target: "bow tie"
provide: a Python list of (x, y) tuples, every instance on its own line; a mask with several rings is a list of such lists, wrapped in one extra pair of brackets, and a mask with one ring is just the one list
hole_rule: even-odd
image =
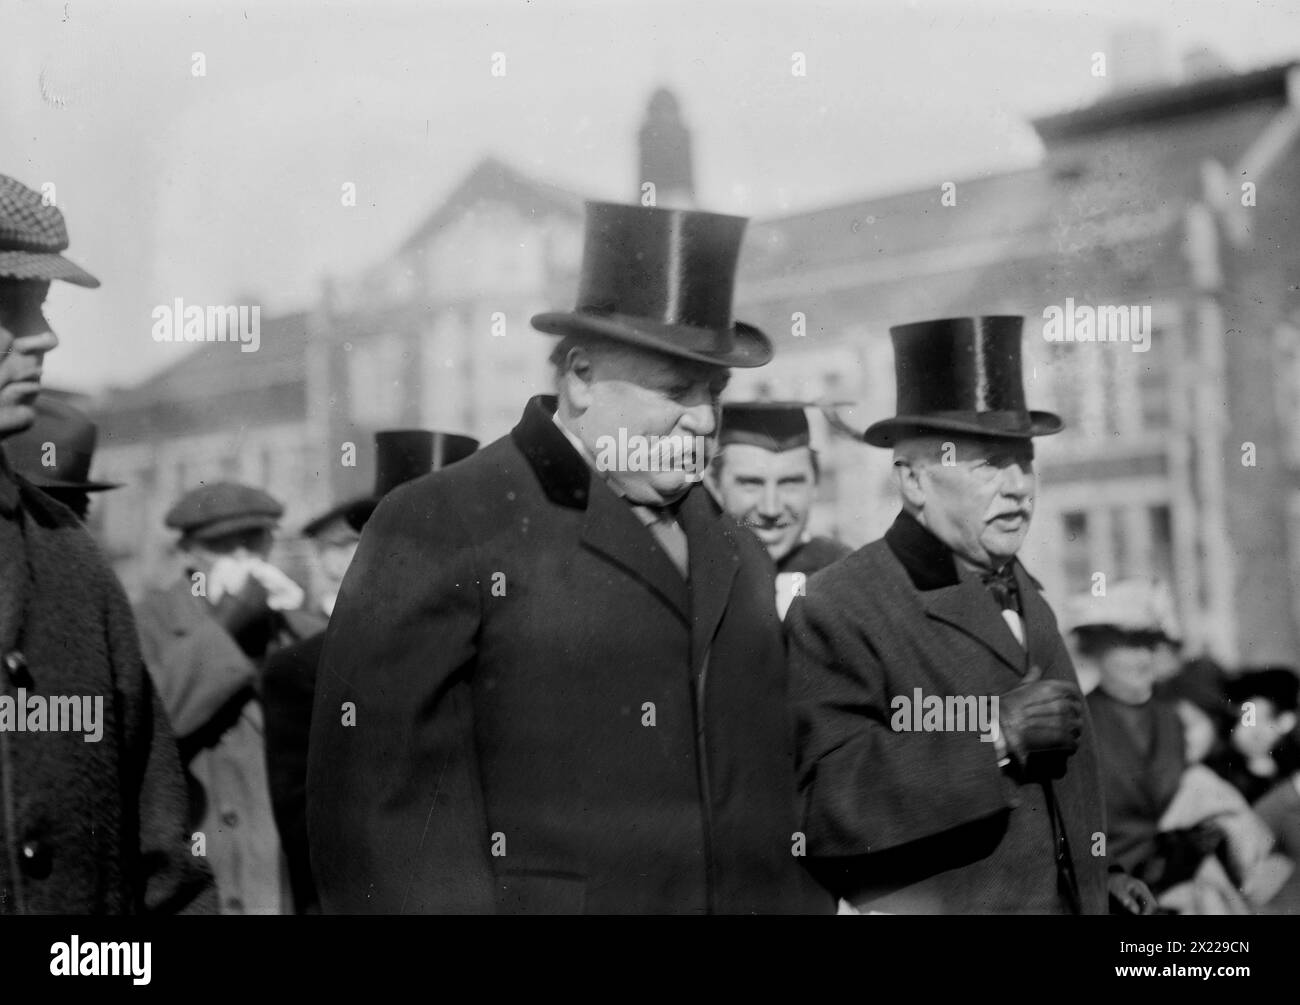
[(1020, 612), (1020, 598), (1012, 562), (1008, 562), (998, 571), (981, 573), (980, 580), (989, 590), (1002, 609)]

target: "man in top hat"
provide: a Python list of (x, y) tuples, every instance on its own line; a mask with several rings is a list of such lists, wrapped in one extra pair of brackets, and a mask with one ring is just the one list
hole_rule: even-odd
[(86, 520), (90, 494), (119, 488), (121, 484), (95, 481), (89, 478), (97, 437), (97, 427), (83, 412), (61, 399), (44, 394), (35, 403), (36, 419), (27, 430), (12, 437), (6, 444), (6, 451), (16, 471), (71, 510), (82, 522)]
[[(317, 670), (324, 644), (325, 628), (268, 656), (263, 676), (263, 698), (266, 726), (266, 745), (271, 801), (288, 867), (296, 914), (319, 913), (319, 900), (311, 873), (306, 825), (307, 750)], [(415, 429), (376, 432), (374, 492), (342, 502), (309, 521), (301, 532), (314, 543), (326, 586), (321, 605), (327, 617), (333, 610), (339, 585), (354, 555), (364, 526), (380, 500), (396, 486), (467, 457), (479, 446), (477, 440), (466, 436)]]
[(850, 553), (850, 549), (831, 538), (807, 535), (806, 531), (819, 477), (818, 457), (812, 447), (809, 425), (804, 404), (788, 402), (741, 402), (724, 404), (716, 454), (706, 476), (724, 510), (756, 534), (776, 566), (777, 611), (783, 618), (795, 593), (802, 593), (808, 576)]
[[(171, 728), (141, 662), (136, 628), (127, 599), (93, 540), (72, 513), (11, 468), (5, 456), (13, 439), (37, 421), (42, 360), (59, 343), (42, 310), (52, 279), (95, 288), (99, 281), (60, 254), (69, 244), (62, 213), (15, 179), (0, 175), (0, 437), (5, 449), (0, 452), (0, 694), (9, 713), (18, 707), (22, 729), (0, 709), (0, 770), (6, 796), (0, 804), (0, 914), (129, 914), (147, 912), (211, 912), (215, 906), (211, 874), (201, 859), (193, 857), (186, 827), (186, 791)], [(83, 717), (60, 720), (71, 729), (40, 729), (24, 713), (53, 696), (76, 700)]]
[(515, 430), (459, 464), (401, 487), (383, 499), (367, 527), (327, 632), (309, 749), (308, 822), (313, 864), (325, 912), (672, 913), (787, 912), (831, 907), (801, 871), (786, 711), (786, 673), (769, 563), (758, 541), (727, 517), (699, 487), (730, 366), (762, 366), (773, 353), (764, 334), (731, 318), (733, 278), (745, 220), (709, 213), (590, 203), (577, 309), (534, 316), (539, 331), (561, 336), (551, 355), (557, 394), (530, 399)]
[[(860, 911), (940, 913), (1105, 913), (1107, 906), (1107, 864), (1092, 851), (1105, 826), (1094, 741), (1071, 663), (1049, 607), (1016, 557), (1028, 528), (1035, 497), (1032, 438), (1060, 430), (1059, 417), (1026, 409), (1020, 371), (1021, 317), (973, 317), (893, 327), (899, 414), (870, 426), (863, 438), (874, 446), (892, 448), (903, 510), (885, 536), (814, 576), (786, 616), (797, 727), (799, 782), (810, 854), (830, 887)], [(1130, 883), (1120, 878), (1115, 889), (1129, 909), (1141, 910)]]
[(145, 658), (180, 742), (181, 757), (191, 776), (191, 824), (203, 837), (206, 856), (215, 873), (222, 913), (286, 914), (290, 903), (269, 793), (264, 742), (264, 716), (260, 697), (262, 668), (269, 653), (304, 638), (308, 628), (320, 625), (294, 616), (305, 600), (302, 589), (268, 560), (273, 541), (272, 533), (284, 509), (278, 501), (259, 489), (232, 482), (216, 482), (185, 493), (166, 515), (164, 524), (179, 533), (179, 546), (185, 557), (185, 576), (169, 586), (148, 592), (137, 612)]

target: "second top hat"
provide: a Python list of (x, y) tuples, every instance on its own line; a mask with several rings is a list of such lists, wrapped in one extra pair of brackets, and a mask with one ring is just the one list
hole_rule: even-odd
[(873, 424), (863, 433), (866, 443), (887, 448), (908, 434), (942, 432), (1020, 439), (1056, 433), (1064, 426), (1060, 417), (1050, 412), (1026, 409), (1021, 366), (1021, 334), (1024, 319), (1020, 316), (998, 315), (942, 319), (901, 325), (890, 328), (894, 348), (897, 389), (897, 415)]

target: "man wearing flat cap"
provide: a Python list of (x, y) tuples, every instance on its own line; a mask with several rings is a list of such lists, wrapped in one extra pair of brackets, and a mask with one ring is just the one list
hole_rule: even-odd
[[(0, 770), (6, 794), (0, 809), (0, 914), (66, 914), (205, 913), (216, 909), (212, 877), (204, 862), (191, 854), (185, 784), (170, 725), (141, 662), (136, 626), (126, 597), (99, 550), (72, 512), (12, 469), (6, 455), (13, 440), (37, 420), (43, 359), (59, 343), (42, 310), (52, 279), (95, 288), (99, 281), (61, 255), (69, 241), (61, 212), (14, 179), (0, 175), (0, 443), (0, 675)], [(63, 721), (70, 729), (19, 728), (7, 712), (41, 706), (54, 696), (73, 701), (82, 716)]]
[(287, 914), (291, 902), (270, 800), (265, 753), (261, 674), (267, 655), (304, 638), (310, 625), (295, 615), (305, 599), (301, 588), (267, 560), (272, 546), (272, 531), (284, 510), (279, 502), (259, 489), (232, 482), (216, 482), (187, 492), (166, 514), (165, 525), (178, 532), (186, 575), (170, 586), (149, 592), (137, 610), (144, 656), (180, 742), (181, 755), (191, 777), (191, 826), (203, 836), (206, 857), (215, 872), (222, 913)]
[[(311, 872), (306, 825), (307, 750), (316, 680), (325, 637), (325, 628), (268, 656), (263, 676), (267, 760), (272, 804), (290, 875), (295, 914), (320, 913), (319, 899)], [(326, 590), (321, 606), (327, 616), (333, 612), (338, 588), (359, 544), (361, 532), (380, 500), (396, 486), (460, 460), (477, 450), (478, 442), (471, 437), (419, 429), (382, 430), (375, 434), (375, 471), (373, 492), (337, 504), (308, 522), (301, 533), (314, 543)]]
[(729, 367), (768, 363), (772, 345), (761, 332), (731, 318), (733, 278), (745, 220), (708, 213), (591, 203), (577, 309), (534, 316), (535, 328), (561, 337), (551, 354), (558, 394), (531, 399), (514, 431), (462, 462), (401, 487), (383, 499), (366, 528), (330, 623), (319, 677), (309, 756), (307, 828), (325, 912), (627, 913), (688, 914), (830, 910), (801, 867), (787, 720), (785, 664), (770, 565), (756, 539), (725, 516), (699, 483), (708, 460)]
[[(799, 783), (811, 857), (824, 881), (857, 910), (891, 913), (1104, 913), (1107, 908), (1107, 863), (1092, 852), (1105, 824), (1094, 740), (1075, 675), (1052, 612), (1016, 556), (1027, 532), (1035, 497), (1032, 438), (1060, 430), (1058, 416), (1026, 409), (1020, 371), (1021, 318), (1000, 316), (922, 322), (893, 328), (899, 414), (867, 429), (866, 442), (892, 449), (903, 510), (885, 536), (810, 578), (805, 598), (796, 598), (786, 619), (796, 717)], [(1113, 889), (1129, 910), (1145, 909), (1136, 884), (1120, 876)]]
[(850, 553), (850, 549), (830, 538), (805, 533), (819, 478), (818, 459), (813, 449), (805, 404), (794, 402), (734, 402), (723, 406), (717, 453), (708, 469), (708, 483), (719, 499), (724, 510), (757, 535), (776, 566), (777, 611), (783, 618), (794, 595), (802, 593), (808, 576)]

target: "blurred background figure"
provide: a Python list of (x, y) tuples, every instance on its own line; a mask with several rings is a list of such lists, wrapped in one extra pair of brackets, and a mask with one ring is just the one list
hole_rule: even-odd
[(185, 576), (169, 586), (150, 591), (137, 611), (145, 659), (173, 725), (191, 781), (191, 826), (203, 835), (206, 854), (215, 874), (222, 913), (289, 913), (289, 888), (271, 808), (263, 739), (264, 718), (261, 700), (261, 673), (267, 655), (320, 629), (324, 621), (301, 614), (305, 591), (267, 560), (283, 506), (262, 490), (236, 483), (221, 482), (188, 491), (168, 512), (165, 524), (179, 533), (179, 546), (185, 557)]
[(65, 505), (82, 521), (86, 521), (90, 494), (120, 488), (120, 483), (94, 481), (89, 478), (97, 440), (97, 428), (87, 415), (68, 403), (47, 393), (42, 393), (35, 403), (35, 421), (26, 431), (16, 434), (6, 442), (5, 449), (15, 470), (49, 495)]
[(806, 532), (820, 477), (818, 458), (812, 446), (805, 404), (797, 402), (740, 402), (724, 404), (717, 451), (705, 479), (727, 512), (754, 533), (764, 545), (776, 566), (777, 611), (783, 618), (796, 592), (801, 595), (808, 576), (851, 552), (849, 548), (828, 537), (812, 537)]
[(1295, 737), (1297, 700), (1300, 695), (1300, 677), (1289, 667), (1271, 666), (1246, 669), (1226, 685), (1226, 693), (1234, 714), (1227, 740), (1209, 760), (1210, 766), (1242, 792), (1248, 801), (1254, 803), (1300, 768), (1300, 754)]
[(1176, 648), (1179, 630), (1170, 618), (1166, 591), (1159, 581), (1135, 580), (1114, 583), (1104, 597), (1080, 596), (1070, 605), (1078, 649), (1096, 670), (1098, 683), (1087, 699), (1098, 738), (1108, 820), (1107, 853), (1113, 862), (1141, 877), (1156, 894), (1165, 912), (1193, 914), (1245, 914), (1291, 902), (1296, 893), (1293, 862), (1278, 851), (1275, 834), (1240, 793), (1203, 762), (1222, 750), (1222, 730), (1230, 719), (1221, 670), (1209, 660), (1193, 660), (1179, 673), (1161, 683), (1163, 654)]
[[(319, 903), (310, 868), (306, 827), (306, 792), (307, 752), (316, 676), (325, 637), (324, 629), (267, 657), (262, 688), (266, 725), (266, 749), (272, 807), (288, 867), (296, 914), (319, 913)], [(470, 437), (424, 430), (389, 430), (375, 433), (375, 480), (373, 493), (340, 503), (307, 523), (301, 532), (315, 544), (325, 590), (319, 602), (326, 614), (331, 614), (339, 588), (359, 542), (363, 528), (381, 499), (396, 486), (465, 458), (476, 450), (479, 442)]]

